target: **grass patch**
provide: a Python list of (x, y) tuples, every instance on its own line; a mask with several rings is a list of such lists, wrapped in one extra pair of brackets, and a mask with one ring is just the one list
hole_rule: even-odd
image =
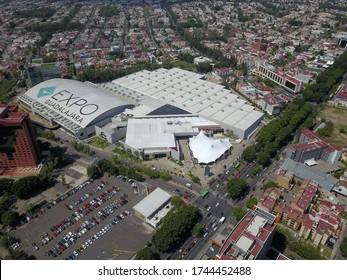
[(173, 65), (176, 67), (181, 69), (190, 71), (194, 72), (198, 71), (196, 69), (196, 67), (193, 63), (189, 63), (185, 61), (175, 61), (174, 60)]
[(90, 143), (92, 145), (96, 147), (103, 148), (104, 148), (110, 145), (107, 141), (99, 137), (93, 137)]
[(328, 249), (329, 248), (325, 245), (321, 245), (320, 244), (319, 249), (323, 249), (323, 252), (322, 250), (321, 255), (327, 259), (330, 259), (332, 251)]
[(42, 64), (42, 59), (40, 58), (38, 59), (32, 59), (32, 63), (35, 64)]
[(114, 156), (114, 161), (116, 162), (120, 161), (120, 162), (124, 161), (128, 161), (129, 160), (134, 162), (141, 163), (142, 161), (141, 159), (128, 152), (118, 148), (116, 148), (113, 150)]
[(4, 100), (3, 101), (7, 100), (8, 97), (7, 94), (9, 92), (13, 89), (16, 83), (16, 80), (12, 79), (8, 80), (4, 80), (0, 81), (0, 100)]
[(56, 66), (56, 63), (44, 63), (40, 65), (42, 66), (40, 67), (45, 68), (52, 68)]
[(346, 144), (346, 140), (333, 138), (329, 139), (331, 138), (327, 139), (334, 145), (338, 147), (343, 148)]
[(347, 135), (345, 132), (347, 129), (346, 122), (347, 124), (347, 110), (343, 108), (336, 108), (328, 105), (324, 105), (320, 113), (319, 114), (320, 117), (326, 121), (331, 121), (334, 125), (334, 129), (331, 136), (326, 138), (330, 142), (338, 147), (342, 148), (344, 147), (347, 140)]

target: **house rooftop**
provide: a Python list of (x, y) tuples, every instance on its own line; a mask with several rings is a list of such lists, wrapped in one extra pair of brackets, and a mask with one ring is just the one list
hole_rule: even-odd
[(230, 234), (217, 254), (217, 258), (225, 260), (246, 259), (256, 259), (261, 251), (264, 244), (276, 227), (275, 218), (277, 217), (263, 209), (256, 207), (255, 210), (248, 212), (246, 215), (238, 224)]

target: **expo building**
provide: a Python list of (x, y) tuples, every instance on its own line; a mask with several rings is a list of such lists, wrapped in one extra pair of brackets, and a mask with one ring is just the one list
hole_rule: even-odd
[(124, 97), (136, 103), (136, 105), (143, 105), (155, 108), (161, 105), (168, 104), (174, 106), (212, 122), (219, 124), (222, 128), (231, 130), (240, 139), (247, 139), (257, 130), (264, 116), (262, 112), (257, 111), (254, 106), (250, 105), (231, 90), (226, 89), (223, 85), (216, 84), (212, 82), (206, 81), (203, 75), (188, 71), (176, 68), (168, 69), (161, 68), (154, 71), (143, 70), (135, 73), (115, 80), (104, 85), (104, 88), (114, 92), (115, 96)]
[(88, 138), (95, 133), (95, 125), (99, 125), (103, 123), (109, 122), (112, 117), (121, 113), (127, 108), (133, 107), (129, 101), (121, 97), (99, 88), (95, 85), (89, 82), (82, 82), (65, 79), (52, 79), (41, 83), (31, 88), (23, 95), (19, 97), (19, 101), (29, 106), (34, 113), (39, 115), (48, 121), (53, 125), (56, 124), (60, 125), (64, 131), (78, 139)]

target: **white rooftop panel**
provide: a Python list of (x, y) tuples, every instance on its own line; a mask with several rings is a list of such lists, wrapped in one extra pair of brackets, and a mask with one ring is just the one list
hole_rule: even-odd
[[(248, 112), (244, 111), (240, 111), (238, 110), (236, 111), (225, 118), (223, 121), (224, 122), (232, 126), (233, 126), (238, 123), (247, 116)], [(244, 127), (242, 128), (246, 128), (248, 127)]]
[(240, 109), (242, 108), (240, 107), (243, 107), (246, 102), (247, 101), (245, 101), (241, 99), (235, 99), (235, 100), (229, 103), (228, 104), (235, 108)]
[(171, 195), (163, 190), (159, 188), (155, 190), (137, 204), (133, 207), (136, 211), (140, 213), (147, 218), (154, 214), (160, 207), (171, 199)]
[(250, 239), (245, 236), (242, 235), (236, 243), (235, 245), (243, 251), (246, 252), (250, 249), (253, 243), (253, 240)]
[(210, 106), (206, 108), (199, 112), (201, 115), (205, 116), (210, 117), (216, 113), (218, 112), (225, 107), (225, 105), (221, 103), (213, 103), (213, 105), (212, 107)]
[(201, 130), (199, 134), (189, 139), (189, 147), (192, 151), (193, 155), (198, 161), (200, 163), (205, 163), (205, 164), (216, 161), (220, 157), (232, 146), (228, 139), (214, 139), (207, 137)]
[(143, 81), (134, 81), (131, 83), (126, 84), (124, 85), (130, 89), (136, 90), (144, 85)]
[[(190, 107), (189, 107), (187, 103), (187, 108), (190, 108), (191, 111), (194, 112), (198, 113), (206, 108), (210, 107), (208, 106), (213, 106), (214, 103), (213, 100), (206, 100), (206, 99), (202, 101), (198, 103), (197, 102), (194, 106)], [(205, 115), (201, 114), (201, 116), (205, 116), (206, 117)]]
[(254, 109), (254, 107), (250, 105), (246, 104), (245, 104), (241, 107), (243, 111), (252, 112)]
[(238, 128), (244, 129), (249, 127), (253, 124), (258, 121), (262, 118), (264, 114), (258, 111), (253, 110), (252, 112), (248, 112), (248, 114), (242, 119), (237, 123), (234, 124), (235, 127)]
[(263, 228), (266, 224), (266, 219), (260, 216), (256, 215), (248, 226), (246, 230), (254, 236), (256, 237), (258, 234), (260, 229)]
[(197, 96), (192, 96), (194, 95), (190, 94), (191, 98), (185, 101), (184, 104), (188, 107), (192, 107), (196, 104), (203, 101), (205, 98)]
[(224, 106), (221, 110), (215, 113), (214, 115), (210, 116), (210, 118), (219, 122), (223, 122), (223, 120), (231, 114), (236, 111), (236, 109), (232, 107)]
[(187, 100), (192, 99), (196, 96), (192, 94), (187, 94), (187, 93), (185, 94), (181, 91), (177, 91), (178, 97), (174, 99), (175, 103), (180, 104), (184, 104)]

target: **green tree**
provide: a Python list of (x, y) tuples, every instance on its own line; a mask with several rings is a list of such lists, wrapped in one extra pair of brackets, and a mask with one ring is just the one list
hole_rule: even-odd
[(11, 197), (3, 197), (0, 202), (0, 217), (7, 211), (9, 211), (11, 207), (16, 200), (13, 196), (9, 196)]
[(258, 174), (259, 174), (259, 172), (263, 169), (259, 166), (255, 166), (249, 173), (249, 175), (252, 179), (253, 178)]
[(186, 204), (180, 196), (177, 195), (175, 196), (171, 199), (171, 204), (176, 208), (174, 209), (178, 209), (186, 205)]
[(110, 161), (106, 159), (100, 159), (96, 164), (99, 169), (101, 173), (105, 173), (106, 172), (113, 175), (116, 174), (117, 174), (118, 171), (115, 165)]
[(23, 199), (27, 199), (39, 193), (40, 190), (42, 190), (42, 184), (45, 180), (40, 181), (40, 177), (36, 176), (28, 176), (26, 177), (20, 178), (20, 179), (15, 182), (14, 181), (13, 187), (12, 189), (14, 194), (19, 198)]
[(257, 162), (262, 165), (264, 166), (268, 166), (271, 160), (270, 157), (270, 155), (264, 151), (260, 152), (257, 156)]
[(204, 63), (200, 63), (196, 65), (196, 68), (198, 72), (203, 73), (207, 73), (211, 71), (212, 71), (212, 65), (208, 62), (202, 62)]
[(102, 174), (100, 170), (97, 165), (91, 165), (93, 166), (88, 166), (87, 169), (87, 173), (88, 177), (92, 179), (96, 179), (100, 177)]
[(150, 168), (143, 168), (143, 170), (144, 174), (148, 176), (151, 179), (158, 179), (160, 176), (160, 172), (157, 170)]
[(119, 13), (119, 9), (115, 6), (108, 5), (106, 6), (102, 6), (99, 11), (99, 15), (104, 17), (108, 17), (117, 16)]
[(193, 63), (194, 59), (194, 56), (190, 55), (192, 54), (184, 53), (179, 53), (178, 58), (180, 60), (181, 60), (185, 61), (189, 63)]
[(91, 150), (89, 146), (87, 145), (83, 145), (82, 150), (83, 153), (88, 154), (89, 154)]
[(15, 226), (16, 225), (19, 223), (20, 216), (18, 212), (9, 210), (2, 214), (1, 219), (2, 224), (5, 225)]
[(239, 221), (246, 215), (247, 211), (241, 207), (240, 206), (236, 206), (238, 207), (233, 208), (231, 214), (232, 216), (236, 218), (237, 221)]
[(280, 188), (280, 185), (279, 187), (278, 183), (271, 181), (268, 182), (264, 185), (263, 185), (262, 189), (265, 190), (268, 188)]
[(326, 137), (330, 137), (332, 134), (334, 130), (334, 124), (330, 121), (329, 120), (326, 124), (326, 126), (317, 130), (317, 134), (319, 134), (321, 136)]
[(204, 232), (204, 226), (202, 224), (198, 223), (197, 223), (192, 230), (192, 235), (196, 237), (200, 237)]
[(243, 154), (242, 152), (242, 157), (243, 157), (245, 161), (250, 162), (252, 162), (256, 157), (257, 152), (256, 145), (251, 145), (244, 149)]
[(8, 192), (11, 193), (12, 189), (12, 188), (14, 181), (13, 179), (3, 178), (1, 179), (0, 180), (0, 193), (1, 197), (4, 193)]
[(166, 172), (161, 172), (160, 175), (160, 179), (165, 181), (169, 181), (173, 178), (172, 177), (169, 172), (165, 171)]
[(145, 248), (140, 249), (137, 253), (135, 257), (135, 260), (160, 260), (160, 255), (154, 252), (149, 248), (147, 247), (143, 247)]
[(248, 186), (247, 181), (246, 181), (242, 179), (237, 179), (234, 178), (230, 179), (227, 186), (227, 190), (230, 196), (234, 199), (242, 198), (241, 197), (244, 191), (247, 187)]
[(258, 201), (257, 202), (257, 198), (253, 197), (249, 199), (248, 199), (246, 203), (246, 206), (250, 209), (251, 209), (256, 205)]
[(186, 205), (170, 213), (163, 219), (162, 224), (152, 238), (152, 241), (158, 251), (167, 252), (178, 248), (191, 234), (191, 232), (196, 223), (201, 219), (201, 214), (198, 208), (191, 205)]

